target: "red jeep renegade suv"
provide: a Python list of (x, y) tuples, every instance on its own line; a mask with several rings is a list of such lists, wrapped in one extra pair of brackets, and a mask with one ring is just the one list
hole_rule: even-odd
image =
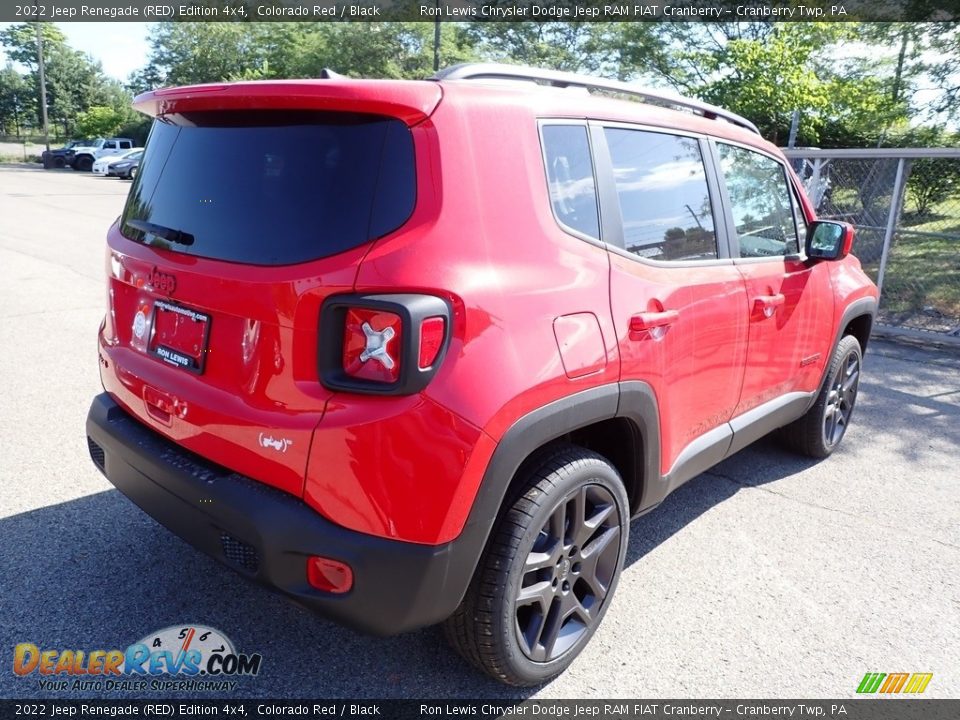
[(838, 222), (818, 222), (791, 168), (749, 121), (714, 106), (583, 76), (496, 65), (456, 66), (427, 81), (326, 79), (235, 83), (157, 90), (137, 97), (135, 108), (156, 118), (123, 214), (108, 232), (108, 310), (98, 337), (103, 393), (93, 401), (86, 427), (91, 458), (116, 487), (174, 533), (241, 573), (347, 625), (386, 635), (444, 621), (449, 642), (474, 665), (507, 683), (529, 686), (557, 675), (582, 651), (608, 607), (624, 562), (630, 518), (655, 508), (676, 487), (774, 429), (801, 452), (826, 458), (843, 438), (856, 398), (861, 361), (877, 305), (877, 290), (850, 253), (854, 230)]

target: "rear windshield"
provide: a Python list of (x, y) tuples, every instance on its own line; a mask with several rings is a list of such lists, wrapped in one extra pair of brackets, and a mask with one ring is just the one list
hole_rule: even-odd
[(415, 204), (415, 176), (413, 139), (403, 122), (378, 116), (302, 111), (219, 111), (182, 114), (155, 119), (122, 219), (122, 232), (129, 239), (176, 252), (228, 261), (264, 265), (294, 264), (329, 256), (355, 247), (397, 229), (409, 218)]

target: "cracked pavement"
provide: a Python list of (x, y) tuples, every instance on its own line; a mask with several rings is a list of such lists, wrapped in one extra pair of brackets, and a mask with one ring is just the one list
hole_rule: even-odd
[(120, 211), (129, 183), (79, 173), (0, 166), (0, 348), (2, 439), (0, 479), (0, 697), (43, 698), (35, 678), (16, 678), (10, 670), (12, 647), (27, 641), (49, 648), (121, 648), (159, 628), (191, 621), (224, 631), (242, 651), (263, 653), (263, 673), (242, 683), (232, 697), (482, 697), (486, 698), (851, 697), (865, 672), (933, 672), (926, 697), (960, 697), (960, 355), (874, 341), (866, 357), (861, 391), (850, 430), (837, 454), (817, 463), (784, 451), (765, 439), (680, 488), (660, 508), (633, 522), (627, 565), (609, 613), (591, 644), (563, 677), (529, 692), (504, 688), (476, 674), (448, 650), (437, 628), (388, 639), (369, 638), (333, 625), (240, 578), (175, 538), (112, 489), (88, 460), (83, 427), (90, 400), (100, 389), (94, 343), (104, 304), (104, 232)]

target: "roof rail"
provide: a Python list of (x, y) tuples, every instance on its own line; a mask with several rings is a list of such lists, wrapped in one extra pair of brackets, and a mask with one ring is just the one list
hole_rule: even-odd
[(672, 95), (653, 89), (639, 87), (623, 82), (592, 77), (587, 75), (522, 66), (490, 63), (465, 63), (452, 66), (438, 72), (432, 79), (444, 80), (496, 79), (538, 82), (559, 88), (578, 87), (590, 90), (600, 90), (632, 96), (653, 104), (690, 111), (709, 119), (721, 119), (749, 130), (759, 135), (760, 131), (752, 122), (741, 116), (716, 106), (696, 100)]

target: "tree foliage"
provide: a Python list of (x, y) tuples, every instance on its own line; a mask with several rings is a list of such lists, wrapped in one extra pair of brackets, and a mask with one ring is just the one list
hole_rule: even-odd
[[(100, 63), (69, 46), (63, 33), (52, 23), (40, 23), (43, 42), (48, 118), (53, 130), (58, 130), (67, 137), (75, 132), (77, 118), (92, 106), (107, 106), (120, 115), (123, 122), (131, 118), (130, 96), (120, 83), (104, 75)], [(0, 43), (9, 59), (28, 69), (16, 91), (22, 93), (24, 88), (28, 90), (30, 99), (21, 103), (21, 107), (32, 115), (30, 124), (36, 128), (41, 128), (41, 110), (37, 34), (37, 23), (23, 23), (11, 26), (0, 32)], [(0, 84), (0, 106), (12, 105), (13, 83), (12, 77)], [(27, 117), (21, 115), (21, 123), (26, 124)]]
[(119, 129), (124, 121), (124, 115), (116, 109), (106, 106), (94, 106), (79, 114), (76, 121), (76, 130), (81, 136), (92, 138), (113, 136)]
[[(516, 22), (440, 23), (440, 67), (468, 61), (508, 62), (600, 75), (673, 88), (740, 113), (757, 124), (768, 139), (785, 145), (794, 111), (799, 113), (798, 145), (841, 146), (874, 146), (894, 143), (928, 111), (915, 100), (920, 86), (936, 82), (944, 89), (939, 110), (958, 117), (960, 87), (960, 30), (955, 23), (869, 23), (674, 22), (654, 23)], [(63, 133), (72, 133), (80, 117), (89, 122), (91, 108), (107, 107), (123, 115), (119, 126), (142, 130), (142, 121), (130, 109), (131, 95), (162, 86), (240, 80), (319, 77), (325, 67), (353, 77), (424, 78), (434, 73), (434, 22), (299, 23), (295, 22), (156, 23), (151, 26), (149, 56), (123, 87), (104, 76), (98, 63), (68, 46), (62, 32), (52, 23), (41, 24), (45, 48), (49, 116)], [(0, 31), (0, 43), (15, 67), (0, 72), (0, 124), (6, 129), (38, 124), (39, 108), (35, 24), (19, 24)]]

